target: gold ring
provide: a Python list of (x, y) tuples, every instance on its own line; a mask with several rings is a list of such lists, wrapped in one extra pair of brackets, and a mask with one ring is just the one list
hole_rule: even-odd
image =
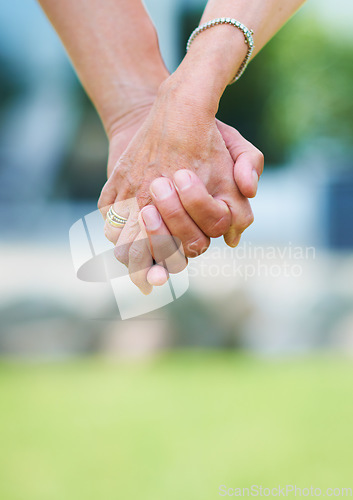
[(107, 220), (109, 224), (116, 228), (122, 228), (126, 224), (127, 220), (128, 219), (119, 215), (114, 211), (113, 206), (111, 206), (107, 214)]

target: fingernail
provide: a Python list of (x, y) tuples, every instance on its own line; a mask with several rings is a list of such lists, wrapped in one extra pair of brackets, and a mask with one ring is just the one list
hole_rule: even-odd
[(156, 208), (152, 207), (147, 207), (142, 210), (142, 217), (144, 222), (147, 229), (148, 230), (155, 230), (160, 226), (161, 222), (161, 218), (159, 213)]
[(188, 171), (186, 170), (180, 170), (174, 173), (174, 182), (177, 188), (177, 189), (182, 190), (188, 188), (192, 183), (192, 179)]
[(154, 195), (156, 199), (161, 200), (168, 198), (172, 192), (172, 188), (171, 184), (169, 180), (165, 178), (156, 178), (152, 183), (150, 188), (153, 195)]
[(252, 171), (253, 186), (256, 194), (258, 187), (259, 177), (257, 172), (254, 168)]

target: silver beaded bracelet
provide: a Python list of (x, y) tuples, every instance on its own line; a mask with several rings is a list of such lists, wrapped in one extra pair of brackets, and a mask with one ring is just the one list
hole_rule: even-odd
[(234, 19), (228, 18), (217, 18), (206, 23), (196, 28), (191, 34), (186, 47), (186, 52), (188, 52), (192, 43), (197, 36), (202, 32), (208, 29), (217, 25), (223, 24), (227, 24), (231, 25), (235, 27), (243, 32), (245, 38), (245, 42), (248, 46), (248, 51), (246, 56), (234, 78), (230, 83), (231, 84), (237, 81), (242, 75), (246, 69), (249, 62), (252, 54), (255, 47), (253, 37), (253, 31), (248, 29), (245, 25)]

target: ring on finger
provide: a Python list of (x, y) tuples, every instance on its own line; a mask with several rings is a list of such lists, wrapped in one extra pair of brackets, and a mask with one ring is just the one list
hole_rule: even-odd
[(127, 221), (127, 218), (121, 216), (115, 212), (113, 207), (112, 205), (107, 213), (107, 220), (110, 225), (116, 228), (123, 228)]

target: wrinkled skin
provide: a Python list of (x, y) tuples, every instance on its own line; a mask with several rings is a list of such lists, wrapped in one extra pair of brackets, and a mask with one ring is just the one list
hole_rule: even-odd
[[(263, 164), (263, 155), (234, 129), (218, 121), (201, 107), (189, 102), (181, 102), (174, 96), (162, 93), (151, 106), (135, 107), (130, 117), (126, 116), (123, 126), (117, 126), (111, 137), (108, 166), (108, 180), (102, 191), (98, 205), (104, 217), (111, 204), (117, 203), (119, 214), (129, 218), (123, 230), (112, 229), (110, 225), (106, 224), (106, 236), (115, 243), (119, 239), (125, 243), (116, 253), (118, 259), (129, 266), (129, 248), (134, 241), (143, 238), (139, 213), (142, 208), (152, 203), (159, 209), (158, 199), (153, 196), (153, 180), (162, 177), (172, 180), (176, 171), (184, 169), (194, 172), (206, 187), (209, 194), (226, 207), (216, 224), (213, 220), (211, 226), (199, 228), (187, 214), (180, 202), (180, 208), (185, 212), (185, 228), (179, 233), (170, 217), (167, 225), (171, 234), (181, 239), (186, 257), (194, 257), (205, 251), (209, 245), (210, 237), (224, 236), (227, 243), (231, 246), (237, 246), (241, 233), (253, 222), (253, 215), (247, 198), (256, 195), (257, 182), (254, 183), (254, 172), (257, 181), (262, 172)], [(137, 203), (127, 203), (123, 201), (135, 199)], [(199, 210), (206, 210), (207, 200)]]

